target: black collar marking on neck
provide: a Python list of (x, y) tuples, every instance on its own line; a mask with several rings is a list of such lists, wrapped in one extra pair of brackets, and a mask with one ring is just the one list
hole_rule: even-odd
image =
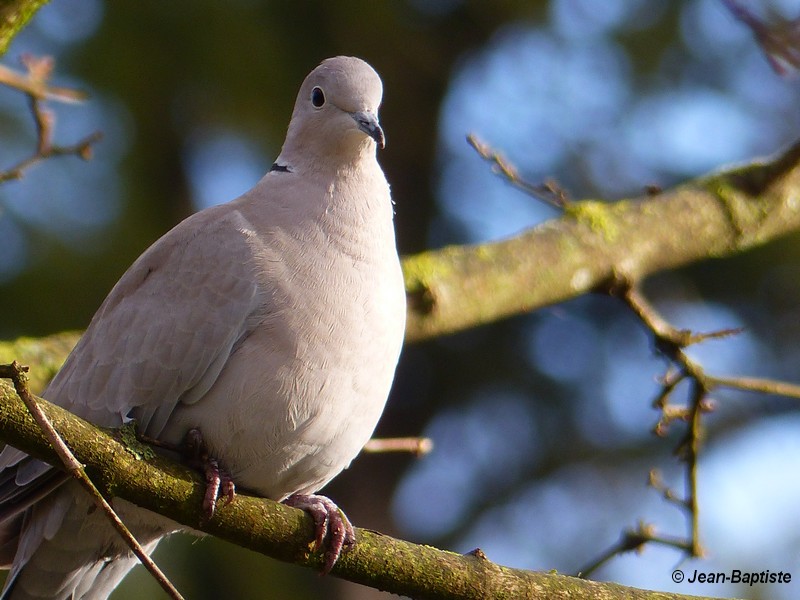
[(289, 166), (276, 163), (273, 163), (270, 169), (270, 172), (292, 172)]

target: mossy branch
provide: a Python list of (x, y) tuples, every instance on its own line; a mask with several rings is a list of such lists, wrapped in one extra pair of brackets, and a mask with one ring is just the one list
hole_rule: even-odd
[(403, 262), (409, 303), (406, 340), (412, 342), (455, 332), (572, 298), (605, 286), (619, 275), (634, 283), (651, 274), (711, 258), (731, 256), (800, 229), (800, 141), (777, 157), (707, 175), (656, 195), (610, 203), (588, 200), (568, 204), (562, 217), (554, 219), (507, 240), (470, 246), (454, 246), (406, 257)]
[(30, 19), (36, 12), (42, 6), (48, 2), (48, 0), (0, 0), (0, 57), (6, 52), (12, 40), (25, 26)]
[[(654, 273), (684, 266), (702, 260), (732, 256), (790, 233), (800, 231), (800, 141), (776, 157), (706, 175), (656, 195), (608, 203), (590, 200), (569, 203), (562, 216), (503, 241), (475, 245), (451, 246), (402, 258), (408, 299), (406, 342), (415, 342), (467, 329), (570, 299), (607, 286), (622, 277), (634, 284)], [(0, 360), (42, 366), (0, 344)], [(70, 335), (44, 339), (67, 352), (77, 337)], [(25, 340), (27, 351), (36, 352), (37, 340)]]
[[(37, 398), (42, 409), (80, 462), (86, 465), (86, 472), (106, 497), (122, 497), (142, 507), (158, 512), (187, 526), (219, 537), (279, 560), (319, 569), (323, 558), (309, 550), (313, 532), (312, 520), (306, 513), (275, 502), (241, 494), (230, 504), (221, 504), (211, 521), (205, 522), (202, 506), (205, 484), (198, 474), (163, 457), (151, 456), (126, 446), (119, 434), (98, 428), (54, 405)], [(572, 599), (623, 598), (630, 600), (680, 600), (688, 596), (634, 589), (614, 584), (594, 582), (552, 573), (542, 573), (508, 568), (493, 563), (478, 550), (463, 555), (414, 544), (367, 530), (358, 529), (356, 546), (344, 553), (333, 569), (334, 575), (348, 580), (417, 599), (471, 600), (568, 598)], [(36, 423), (9, 383), (0, 383), (0, 439), (56, 466), (60, 462)]]

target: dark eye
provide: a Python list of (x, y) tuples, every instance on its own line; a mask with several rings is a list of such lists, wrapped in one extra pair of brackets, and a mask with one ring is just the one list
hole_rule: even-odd
[(324, 105), (325, 101), (325, 96), (323, 90), (319, 87), (314, 87), (311, 93), (311, 99), (312, 105), (316, 108), (320, 108)]

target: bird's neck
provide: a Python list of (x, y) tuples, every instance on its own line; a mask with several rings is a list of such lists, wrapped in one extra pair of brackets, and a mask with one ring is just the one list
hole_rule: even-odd
[(336, 176), (342, 173), (354, 172), (360, 169), (378, 167), (375, 155), (375, 144), (370, 138), (362, 138), (355, 142), (350, 138), (344, 138), (330, 144), (314, 143), (296, 144), (288, 138), (275, 162), (281, 168), (287, 168), (295, 172), (302, 172), (308, 175), (320, 175), (324, 177)]
[[(322, 221), (335, 213), (338, 221), (354, 220), (353, 227), (359, 229), (358, 224), (375, 220), (392, 224), (393, 211), (388, 184), (376, 158), (374, 145), (366, 147), (356, 156), (350, 156), (348, 160), (321, 159), (312, 152), (295, 152), (286, 147), (277, 158), (269, 172), (252, 191), (243, 197), (243, 203), (257, 207), (263, 203), (262, 194), (257, 193), (262, 185), (269, 190), (287, 190), (278, 194), (285, 202), (272, 203), (269, 219), (280, 219), (283, 210), (287, 211), (287, 221), (291, 220), (298, 209), (305, 215), (318, 214)], [(370, 190), (366, 197), (363, 190)]]

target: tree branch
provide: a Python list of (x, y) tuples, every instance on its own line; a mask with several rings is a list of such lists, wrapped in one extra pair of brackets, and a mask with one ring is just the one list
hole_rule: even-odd
[[(241, 494), (231, 504), (220, 506), (211, 520), (206, 522), (202, 508), (205, 485), (199, 474), (162, 457), (147, 457), (128, 448), (114, 432), (100, 429), (37, 397), (37, 403), (81, 463), (86, 464), (86, 472), (107, 498), (122, 497), (142, 507), (158, 512), (187, 526), (219, 537), (277, 559), (317, 569), (321, 567), (323, 556), (309, 552), (314, 529), (311, 517), (302, 511), (275, 502)], [(333, 574), (351, 581), (419, 599), (471, 600), (500, 598), (535, 599), (566, 597), (576, 600), (603, 597), (637, 600), (680, 600), (688, 596), (640, 590), (609, 583), (599, 583), (551, 573), (541, 573), (508, 568), (493, 563), (478, 549), (465, 556), (403, 541), (368, 530), (358, 529), (356, 546), (344, 553), (334, 568)], [(41, 430), (9, 384), (4, 381), (0, 383), (0, 439), (56, 466), (62, 466)]]
[(610, 203), (588, 200), (567, 204), (564, 215), (507, 240), (471, 246), (452, 246), (403, 258), (409, 305), (406, 340), (412, 342), (462, 330), (572, 298), (606, 285), (617, 273), (634, 283), (655, 272), (672, 269), (707, 258), (731, 256), (800, 228), (800, 142), (779, 156), (695, 179), (661, 194)]
[(30, 19), (40, 7), (47, 3), (48, 0), (0, 0), (0, 56), (4, 55), (13, 39), (25, 26)]
[[(679, 267), (701, 260), (731, 256), (800, 229), (800, 141), (776, 157), (698, 178), (660, 194), (610, 203), (588, 200), (569, 203), (564, 215), (506, 240), (476, 245), (451, 246), (402, 258), (409, 303), (405, 341), (416, 342), (473, 327), (570, 299), (603, 287), (622, 276), (633, 284), (654, 273)], [(39, 364), (18, 354), (6, 354), (0, 343), (0, 360)]]
[(0, 366), (0, 377), (11, 379), (16, 392), (41, 430), (60, 461), (59, 467), (71, 475), (92, 498), (95, 504), (106, 516), (116, 531), (165, 592), (174, 600), (183, 600), (182, 596), (150, 557), (116, 513), (109, 502), (94, 485), (81, 464), (70, 450), (40, 407), (37, 400), (30, 391), (26, 374), (29, 369), (15, 361), (10, 364)]
[(93, 146), (103, 135), (99, 132), (95, 132), (70, 145), (56, 145), (52, 140), (55, 122), (55, 114), (44, 107), (44, 99), (51, 99), (66, 102), (78, 102), (85, 98), (85, 94), (74, 90), (49, 86), (47, 82), (52, 74), (54, 63), (50, 57), (36, 57), (32, 55), (23, 55), (22, 62), (27, 71), (26, 76), (0, 65), (0, 83), (21, 91), (27, 96), (29, 109), (34, 122), (37, 135), (36, 149), (27, 157), (20, 160), (11, 167), (0, 171), (0, 183), (22, 178), (27, 169), (40, 162), (54, 157), (72, 155), (77, 156), (84, 160), (88, 160), (92, 157)]

